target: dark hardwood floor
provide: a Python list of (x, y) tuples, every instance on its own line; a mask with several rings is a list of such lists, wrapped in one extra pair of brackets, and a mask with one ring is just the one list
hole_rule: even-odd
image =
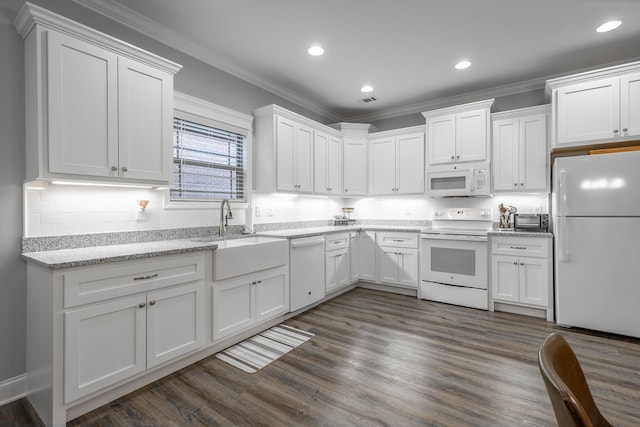
[[(555, 426), (552, 408), (537, 367), (537, 349), (549, 333), (559, 329), (573, 347), (582, 365), (596, 401), (604, 415), (616, 426), (640, 426), (640, 340), (559, 328), (545, 320), (504, 313), (493, 313), (419, 300), (414, 298), (358, 288), (285, 322), (289, 325), (315, 333), (315, 337), (255, 374), (247, 374), (213, 357), (197, 363), (70, 422), (69, 426), (213, 426), (217, 425), (278, 426)], [(0, 425), (7, 419), (0, 415)]]

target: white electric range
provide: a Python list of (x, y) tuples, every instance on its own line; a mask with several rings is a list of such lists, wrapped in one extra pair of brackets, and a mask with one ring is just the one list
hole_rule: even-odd
[(488, 232), (493, 226), (491, 211), (487, 209), (471, 208), (447, 208), (433, 210), (432, 227), (422, 231), (420, 258), (421, 281), (419, 291), (419, 298), (486, 310), (488, 309), (487, 237)]

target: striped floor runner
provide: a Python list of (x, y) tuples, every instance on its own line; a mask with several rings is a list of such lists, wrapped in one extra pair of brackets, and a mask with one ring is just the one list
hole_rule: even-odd
[(314, 334), (280, 324), (216, 354), (217, 358), (226, 362), (248, 373), (254, 373), (313, 337)]

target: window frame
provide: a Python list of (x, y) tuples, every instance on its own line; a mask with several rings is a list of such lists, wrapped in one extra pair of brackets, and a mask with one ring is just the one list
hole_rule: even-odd
[[(252, 182), (252, 130), (253, 116), (241, 113), (231, 109), (176, 91), (174, 95), (174, 113), (172, 117), (176, 117), (180, 112), (194, 120), (201, 118), (198, 122), (222, 129), (245, 134), (245, 154), (243, 194), (242, 199), (234, 199), (229, 202), (238, 205), (248, 205), (250, 201)], [(171, 189), (169, 186), (164, 193), (164, 208), (169, 209), (210, 209), (220, 205), (221, 200), (172, 200), (170, 193)], [(173, 118), (171, 132), (173, 136)], [(173, 149), (172, 151), (172, 166), (173, 164)]]

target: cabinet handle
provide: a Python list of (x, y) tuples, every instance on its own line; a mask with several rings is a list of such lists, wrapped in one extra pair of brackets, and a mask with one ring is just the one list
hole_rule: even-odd
[(615, 134), (616, 134), (620, 131), (618, 129), (614, 129), (613, 132)]
[(327, 188), (328, 191), (332, 191), (332, 188)]
[(146, 280), (158, 277), (158, 276), (157, 272), (156, 274), (146, 276), (134, 277), (133, 280), (135, 281), (142, 280)]
[(623, 128), (623, 130), (622, 128), (623, 132), (626, 132), (624, 133), (628, 132), (628, 128)]
[(334, 241), (333, 244), (337, 244), (341, 243), (341, 241)]
[(147, 305), (144, 303), (139, 303), (138, 306), (139, 308), (143, 308)]
[(514, 265), (518, 265), (517, 261), (514, 261), (513, 263)]
[(122, 166), (121, 170), (124, 172), (127, 172), (128, 170), (129, 169), (125, 166)]
[(154, 304), (155, 306), (156, 302), (155, 300), (151, 300), (150, 302), (149, 300), (149, 305), (153, 306)]
[(524, 186), (524, 183), (520, 183), (520, 186)]
[(520, 265), (523, 266), (524, 266), (524, 262), (520, 262)]
[(262, 280), (258, 280), (257, 282), (258, 284), (262, 283)]
[(524, 250), (528, 249), (526, 248), (528, 247), (520, 246), (510, 246), (511, 249)]
[(405, 241), (402, 239), (393, 239), (394, 242), (402, 243)]
[(111, 166), (111, 170), (113, 171), (117, 171), (118, 170), (117, 166)]

